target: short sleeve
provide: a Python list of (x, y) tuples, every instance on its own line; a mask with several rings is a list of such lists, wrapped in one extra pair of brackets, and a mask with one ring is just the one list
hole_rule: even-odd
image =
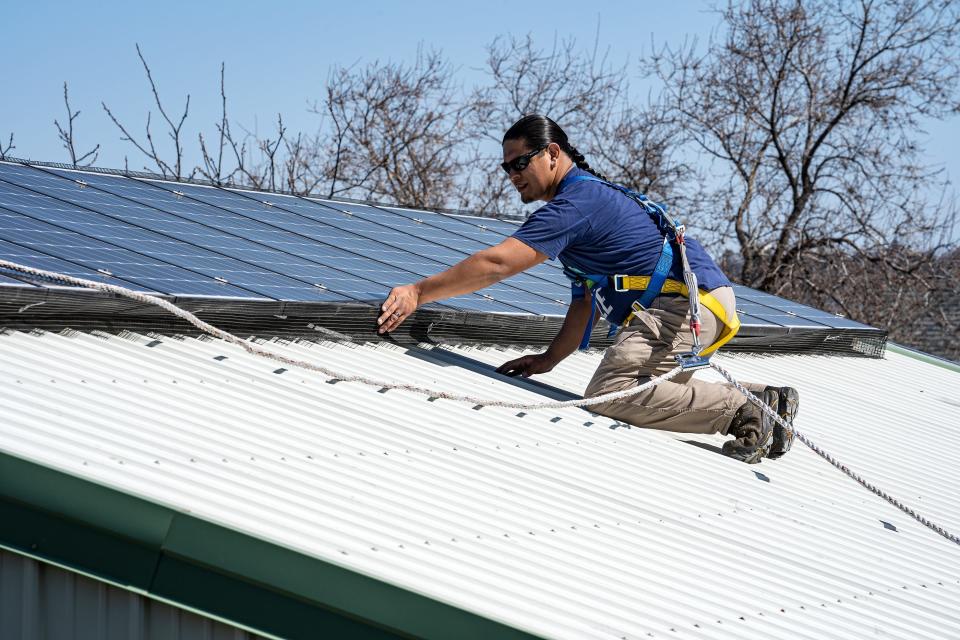
[(567, 247), (578, 239), (589, 226), (588, 220), (574, 204), (564, 198), (555, 198), (533, 213), (512, 236), (554, 260)]

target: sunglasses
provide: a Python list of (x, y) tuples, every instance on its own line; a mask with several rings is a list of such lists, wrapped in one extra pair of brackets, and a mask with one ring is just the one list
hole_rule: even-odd
[(526, 169), (532, 159), (537, 155), (547, 148), (547, 146), (543, 146), (543, 147), (519, 156), (508, 162), (501, 163), (501, 167), (509, 176), (512, 171), (520, 172)]

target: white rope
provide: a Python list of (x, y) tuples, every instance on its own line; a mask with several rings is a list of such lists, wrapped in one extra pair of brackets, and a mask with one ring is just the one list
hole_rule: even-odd
[[(239, 346), (249, 353), (316, 372), (338, 381), (355, 382), (387, 389), (404, 390), (439, 398), (470, 403), (480, 406), (493, 406), (526, 410), (581, 407), (622, 399), (640, 393), (679, 374), (683, 370), (680, 366), (635, 388), (583, 399), (530, 403), (514, 402), (463, 395), (407, 384), (380, 380), (363, 376), (348, 376), (309, 362), (294, 359), (238, 337), (201, 320), (194, 315), (163, 299), (115, 285), (88, 280), (26, 266), (0, 259), (0, 268), (115, 294), (148, 304), (156, 305), (189, 322), (202, 331)], [(712, 361), (711, 366), (730, 382), (742, 393), (809, 448), (864, 487), (924, 525), (956, 544), (960, 544), (960, 538), (924, 517), (892, 496), (867, 481), (831, 456), (786, 422), (767, 405), (734, 379), (730, 373)]]
[(752, 402), (784, 428), (787, 432), (792, 434), (805, 445), (821, 457), (865, 488), (899, 509), (903, 512), (947, 539), (960, 545), (960, 539), (939, 525), (932, 522), (899, 500), (865, 479), (846, 465), (837, 460), (784, 420), (768, 405), (734, 379), (730, 373), (718, 364), (711, 362), (710, 366), (717, 371), (732, 384)]
[(549, 401), (530, 403), (484, 398), (453, 393), (420, 386), (356, 375), (347, 375), (306, 361), (294, 359), (241, 338), (207, 323), (194, 315), (161, 298), (115, 285), (88, 280), (26, 266), (0, 259), (0, 267), (22, 273), (116, 294), (147, 304), (156, 305), (185, 320), (206, 333), (239, 346), (249, 353), (271, 359), (289, 365), (313, 371), (342, 382), (356, 382), (384, 389), (403, 390), (426, 395), (430, 397), (465, 402), (484, 407), (501, 407), (528, 410), (584, 407), (625, 398), (638, 394), (679, 374), (683, 368), (679, 366), (665, 374), (637, 387), (588, 398), (560, 401)]

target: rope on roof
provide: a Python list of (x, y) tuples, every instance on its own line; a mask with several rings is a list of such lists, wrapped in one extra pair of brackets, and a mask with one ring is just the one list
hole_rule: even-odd
[[(306, 361), (294, 359), (241, 338), (207, 323), (191, 313), (161, 298), (115, 285), (93, 281), (35, 268), (0, 259), (0, 268), (33, 276), (111, 293), (163, 308), (172, 314), (185, 320), (204, 332), (239, 346), (249, 353), (319, 373), (337, 381), (362, 383), (384, 389), (404, 390), (427, 395), (431, 397), (471, 403), (480, 407), (491, 406), (529, 410), (556, 408), (584, 407), (624, 398), (638, 394), (678, 375), (684, 369), (680, 366), (635, 388), (582, 399), (528, 403), (481, 398), (392, 381), (384, 381), (359, 375), (349, 376)], [(897, 508), (904, 513), (959, 546), (960, 538), (927, 518), (867, 480), (825, 451), (785, 421), (765, 403), (734, 379), (728, 371), (713, 361), (709, 365), (735, 386), (742, 394), (823, 459), (868, 490)]]

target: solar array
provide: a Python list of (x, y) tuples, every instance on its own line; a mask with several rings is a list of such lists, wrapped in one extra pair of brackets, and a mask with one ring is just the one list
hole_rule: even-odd
[[(443, 270), (479, 250), (499, 243), (517, 228), (517, 224), (502, 220), (220, 187), (20, 162), (0, 162), (0, 256), (13, 262), (151, 293), (184, 297), (324, 303), (357, 302), (377, 306), (394, 285), (409, 283)], [(547, 262), (481, 291), (432, 304), (434, 308), (510, 315), (563, 316), (569, 299), (569, 283), (556, 262)], [(742, 286), (735, 287), (743, 326), (771, 334), (797, 329), (870, 329), (865, 325)], [(0, 287), (32, 287), (44, 284), (9, 272), (0, 273)]]

